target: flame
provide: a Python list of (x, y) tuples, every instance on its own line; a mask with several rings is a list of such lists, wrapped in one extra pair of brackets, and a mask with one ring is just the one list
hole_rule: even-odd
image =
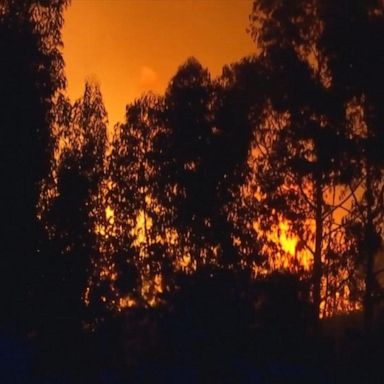
[(114, 223), (114, 210), (109, 206), (107, 206), (105, 210), (105, 215), (107, 222), (113, 225)]
[(147, 244), (147, 243), (149, 239), (147, 234), (150, 229), (151, 229), (153, 225), (153, 221), (151, 217), (150, 217), (142, 210), (140, 210), (137, 215), (136, 217), (135, 224), (136, 222), (135, 227), (131, 230), (131, 234), (135, 237), (135, 239), (132, 244), (134, 246), (139, 247), (143, 244)]
[(296, 247), (298, 242), (298, 238), (289, 234), (288, 232), (289, 228), (287, 221), (283, 221), (279, 223), (278, 228), (279, 228), (278, 233), (278, 240), (283, 250), (292, 256), (296, 255)]
[[(211, 244), (200, 250), (193, 248), (191, 233), (180, 233), (178, 229), (166, 224), (161, 233), (156, 232), (156, 218), (164, 214), (165, 209), (154, 199), (146, 188), (139, 191), (145, 207), (128, 219), (107, 199), (108, 192), (117, 187), (108, 177), (103, 181), (97, 196), (92, 197), (95, 208), (94, 232), (98, 240), (98, 254), (94, 257), (92, 275), (84, 293), (84, 302), (89, 306), (92, 288), (100, 286), (100, 281), (109, 283), (110, 293), (101, 295), (100, 299), (108, 307), (118, 311), (141, 304), (156, 306), (161, 302), (161, 295), (167, 288), (166, 276), (152, 266), (148, 267), (150, 259), (148, 245), (159, 244), (167, 247), (167, 257), (171, 257), (174, 270), (190, 273), (197, 269), (196, 253), (206, 263), (217, 260), (220, 252), (220, 245)], [(262, 251), (267, 257), (267, 262), (262, 265), (252, 265), (256, 277), (260, 274), (267, 274), (277, 269), (300, 274), (304, 271), (309, 276), (313, 262), (312, 253), (303, 246), (303, 242), (294, 231), (292, 223), (281, 216), (268, 232), (263, 234), (263, 245)], [(130, 295), (122, 295), (115, 284), (119, 276), (114, 256), (118, 251), (120, 238), (124, 238), (124, 231), (128, 231), (132, 241), (130, 245), (135, 249), (141, 281), (139, 292), (139, 299)], [(346, 312), (361, 308), (360, 304), (349, 300), (350, 291), (348, 285), (344, 285), (330, 298), (327, 291), (328, 281), (323, 277), (323, 300), (321, 304), (321, 316), (341, 312)], [(71, 144), (64, 138), (59, 137), (54, 159), (56, 163), (52, 170), (53, 184), (46, 183), (42, 188), (45, 199), (49, 202), (56, 198), (57, 169), (59, 169), (62, 153), (66, 151)], [(260, 223), (251, 219), (248, 223), (244, 223), (244, 217), (240, 214), (236, 219), (243, 228), (250, 232), (256, 245), (260, 239), (261, 230)], [(250, 184), (255, 181), (251, 179), (244, 185), (240, 186), (241, 198), (260, 202), (262, 195)], [(247, 268), (246, 256), (247, 250), (243, 251), (242, 237), (233, 235), (233, 243), (241, 256), (239, 262), (242, 267)], [(276, 129), (274, 119), (281, 125), (289, 118), (289, 114), (275, 115), (273, 120), (265, 122), (269, 131)], [(339, 269), (333, 279), (332, 284), (348, 279), (348, 267)], [(349, 110), (351, 120), (362, 121), (361, 110), (352, 105)], [(261, 150), (252, 147), (249, 161), (251, 168)], [(196, 169), (196, 162), (185, 163), (185, 169), (192, 172)], [(315, 233), (314, 222), (309, 220), (306, 224), (310, 232)], [(324, 196), (325, 202), (332, 203), (332, 195)], [(171, 188), (174, 195), (179, 193), (177, 184)], [(209, 229), (213, 224), (207, 219), (205, 225)], [(342, 217), (340, 210), (335, 212), (341, 222)], [(313, 193), (308, 186), (308, 196)], [(312, 246), (313, 241), (307, 241), (307, 245)], [(287, 190), (294, 187), (286, 186)]]
[(124, 297), (119, 298), (119, 301), (118, 306), (120, 310), (127, 308), (129, 308), (133, 307), (137, 305), (137, 301), (132, 298), (133, 297), (127, 296), (125, 297)]

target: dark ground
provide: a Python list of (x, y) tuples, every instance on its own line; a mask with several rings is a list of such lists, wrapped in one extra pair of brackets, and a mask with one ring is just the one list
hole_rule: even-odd
[(180, 290), (169, 299), (167, 307), (153, 309), (133, 309), (118, 317), (109, 317), (94, 333), (86, 333), (73, 322), (63, 319), (48, 323), (38, 331), (23, 335), (9, 326), (0, 330), (0, 383), (8, 384), (40, 383), (77, 383), (81, 384), (138, 383), (318, 383), (383, 383), (384, 327), (377, 322), (370, 335), (363, 331), (361, 314), (346, 315), (324, 320), (317, 326), (310, 318), (310, 309), (293, 279), (280, 276), (253, 287), (241, 285), (230, 276), (222, 275), (213, 280), (203, 274), (194, 280), (183, 282)]

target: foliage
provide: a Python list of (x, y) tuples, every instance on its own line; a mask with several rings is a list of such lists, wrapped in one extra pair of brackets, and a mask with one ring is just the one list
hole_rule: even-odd
[[(259, 280), (276, 271), (295, 273), (301, 282), (310, 281), (316, 317), (359, 308), (363, 301), (368, 324), (372, 317), (374, 301), (381, 296), (379, 258), (383, 232), (383, 114), (382, 102), (384, 50), (380, 41), (384, 31), (383, 1), (299, 0), (295, 2), (254, 0), (250, 18), (249, 32), (255, 44), (255, 54), (223, 68), (222, 75), (216, 79), (194, 58), (189, 58), (172, 77), (163, 97), (147, 93), (127, 106), (125, 123), (116, 125), (112, 141), (107, 138), (108, 121), (100, 89), (96, 84), (86, 83), (83, 97), (72, 104), (66, 96), (61, 31), (66, 0), (3, 0), (0, 4), (0, 48), (3, 58), (0, 62), (1, 177), (7, 182), (0, 192), (0, 197), (6, 204), (3, 236), (0, 243), (4, 259), (3, 291), (12, 284), (18, 287), (5, 304), (21, 313), (28, 303), (55, 313), (81, 313), (80, 296), (96, 318), (103, 311), (119, 312), (133, 306), (145, 307), (159, 305), (168, 299), (198, 301), (197, 296), (177, 298), (178, 277), (197, 285), (188, 288), (196, 294), (209, 287), (208, 271), (214, 271), (220, 293), (232, 295), (220, 286), (225, 273), (248, 274)], [(10, 276), (20, 262), (24, 267), (12, 282)]]
[[(44, 306), (51, 307), (54, 313), (75, 318), (79, 321), (83, 318), (82, 299), (90, 267), (91, 255), (96, 252), (96, 239), (93, 230), (96, 220), (95, 215), (98, 209), (99, 202), (95, 199), (96, 193), (104, 175), (104, 157), (106, 145), (107, 116), (99, 87), (95, 84), (86, 83), (83, 97), (75, 102), (73, 106), (64, 97), (60, 101), (60, 111), (57, 115), (56, 128), (58, 133), (52, 160), (50, 175), (45, 181), (45, 190), (41, 197), (40, 205), (41, 211), (41, 218), (44, 222), (50, 238), (45, 250), (47, 266), (52, 267), (45, 283), (45, 288), (50, 294)], [(48, 261), (54, 257), (54, 262)]]
[(45, 265), (41, 257), (41, 249), (44, 236), (36, 218), (36, 205), (39, 193), (39, 182), (47, 173), (49, 166), (49, 138), (54, 100), (59, 91), (64, 87), (63, 64), (61, 53), (61, 29), (63, 22), (62, 13), (68, 2), (64, 0), (51, 2), (39, 1), (11, 1), (3, 0), (0, 5), (0, 48), (2, 58), (0, 64), (0, 116), (1, 134), (0, 138), (1, 152), (1, 178), (6, 181), (1, 189), (1, 201), (6, 202), (3, 213), (6, 221), (2, 227), (1, 250), (3, 257), (3, 276), (1, 289), (3, 302), (7, 309), (4, 313), (4, 318), (28, 322), (32, 316), (30, 312), (35, 307), (41, 278), (46, 275)]

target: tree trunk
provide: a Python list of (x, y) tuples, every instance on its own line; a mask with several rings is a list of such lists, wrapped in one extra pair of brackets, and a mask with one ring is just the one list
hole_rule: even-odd
[(315, 321), (317, 322), (320, 316), (321, 292), (322, 263), (321, 257), (322, 252), (323, 228), (323, 219), (322, 215), (323, 211), (323, 200), (322, 187), (320, 177), (317, 177), (315, 184), (315, 202), (316, 206), (315, 219), (315, 242), (314, 261), (312, 275), (313, 302), (314, 306), (314, 311)]
[(365, 253), (366, 263), (365, 281), (364, 308), (364, 325), (367, 332), (371, 330), (373, 318), (373, 302), (374, 280), (375, 279), (374, 272), (374, 259), (375, 247), (375, 234), (372, 209), (374, 201), (373, 197), (371, 171), (369, 162), (367, 162), (366, 171), (366, 189), (367, 211), (367, 219), (365, 231), (365, 249), (362, 251)]

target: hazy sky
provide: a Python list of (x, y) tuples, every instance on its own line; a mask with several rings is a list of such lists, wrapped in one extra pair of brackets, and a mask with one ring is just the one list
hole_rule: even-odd
[(68, 81), (68, 94), (72, 100), (81, 96), (86, 78), (96, 79), (100, 83), (111, 125), (123, 120), (126, 104), (147, 90), (162, 93), (179, 66), (190, 56), (195, 56), (203, 65), (208, 67), (214, 77), (220, 73), (223, 65), (234, 61), (254, 51), (254, 46), (246, 31), (252, 0), (73, 0), (65, 15), (65, 23), (63, 31), (64, 47), (64, 56)]

